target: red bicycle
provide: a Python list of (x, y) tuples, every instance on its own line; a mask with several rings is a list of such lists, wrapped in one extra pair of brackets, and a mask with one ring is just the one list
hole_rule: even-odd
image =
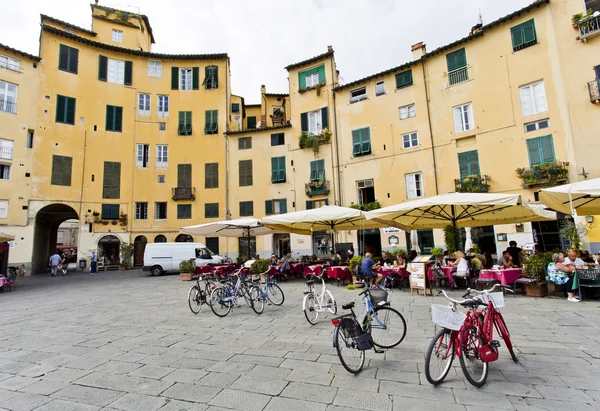
[[(507, 326), (498, 308), (504, 306), (504, 298), (502, 292), (492, 293), (497, 288), (503, 289), (513, 292), (510, 288), (497, 284), (489, 290), (479, 291), (467, 289), (462, 301), (452, 299), (443, 291), (438, 292), (444, 294), (453, 304), (449, 306), (437, 305), (432, 305), (432, 316), (434, 323), (442, 327), (435, 335), (428, 348), (425, 360), (425, 372), (427, 380), (434, 385), (440, 384), (446, 377), (450, 369), (454, 356), (458, 356), (463, 372), (470, 383), (477, 387), (483, 386), (487, 380), (488, 368), (488, 363), (498, 360), (498, 348), (501, 344), (492, 338), (494, 327), (500, 333), (514, 361), (519, 361), (514, 353)], [(455, 310), (457, 303), (469, 308), (466, 315)], [(471, 297), (472, 292), (480, 295)]]

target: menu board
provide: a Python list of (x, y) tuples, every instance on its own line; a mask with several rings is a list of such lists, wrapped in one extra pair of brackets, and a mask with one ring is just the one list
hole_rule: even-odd
[[(428, 270), (429, 265), (432, 263), (432, 255), (423, 255), (415, 257), (407, 268), (410, 274), (410, 279), (411, 295), (415, 289), (418, 295), (419, 290), (423, 290), (424, 297), (427, 293), (427, 287), (429, 286), (429, 282), (426, 277)], [(432, 290), (430, 288), (430, 294), (432, 294)]]

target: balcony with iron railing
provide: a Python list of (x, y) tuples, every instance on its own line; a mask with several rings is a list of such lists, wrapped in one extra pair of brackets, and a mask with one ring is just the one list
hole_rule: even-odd
[(172, 189), (172, 198), (174, 201), (191, 200), (195, 200), (195, 188), (193, 187), (176, 187)]
[(583, 42), (587, 41), (587, 39), (600, 33), (600, 13), (594, 13), (593, 15), (586, 17), (582, 19), (577, 23), (579, 33), (579, 37)]
[(589, 82), (588, 83), (588, 89), (591, 103), (600, 103), (600, 79), (596, 79)]
[(446, 88), (465, 82), (472, 80), (472, 66), (468, 65), (457, 69), (443, 74), (447, 77), (447, 81)]
[(455, 179), (455, 191), (462, 193), (468, 192), (483, 193), (488, 192), (490, 187), (489, 181), (491, 181), (490, 177), (486, 175), (481, 176), (479, 175), (470, 175), (462, 179)]
[(517, 176), (523, 181), (523, 188), (540, 187), (542, 186), (546, 187), (560, 185), (568, 182), (568, 171), (569, 162), (554, 161), (556, 162), (539, 164), (535, 165), (530, 168), (518, 168), (516, 171)]
[(312, 181), (305, 184), (305, 193), (309, 198), (315, 196), (321, 195), (325, 196), (329, 195), (330, 191), (330, 181)]
[(2, 99), (0, 99), (0, 111), (3, 111), (11, 113), (16, 113), (16, 110), (17, 106), (16, 102), (11, 101)]
[(13, 156), (13, 148), (11, 147), (0, 147), (0, 159), (5, 160), (12, 160)]

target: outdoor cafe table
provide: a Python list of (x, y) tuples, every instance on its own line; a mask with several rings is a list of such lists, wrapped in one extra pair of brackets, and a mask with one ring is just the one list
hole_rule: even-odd
[(4, 287), (4, 286), (9, 284), (8, 279), (6, 277), (2, 276), (0, 276), (0, 288)]
[[(448, 285), (452, 285), (453, 283), (453, 277), (452, 275), (454, 271), (455, 273), (455, 267), (441, 267), (442, 270), (446, 276), (448, 280)], [(430, 266), (429, 266), (428, 271), (428, 276), (429, 280), (433, 280), (433, 273)]]
[(329, 278), (334, 279), (338, 281), (338, 286), (340, 280), (348, 279), (352, 279), (352, 275), (348, 267), (346, 266), (333, 266), (331, 267), (330, 267), (327, 274)]
[(514, 268), (512, 269), (495, 269), (481, 270), (479, 276), (480, 279), (487, 279), (500, 281), (502, 285), (508, 286), (513, 284), (522, 276), (522, 272), (521, 268)]
[(292, 273), (302, 275), (304, 270), (304, 264), (300, 263), (294, 263), (290, 264), (290, 270)]
[(322, 273), (325, 266), (324, 264), (318, 264), (316, 265), (310, 265), (305, 267), (304, 270), (304, 277), (308, 277), (312, 275), (320, 276)]
[(382, 274), (385, 278), (395, 273), (399, 275), (403, 278), (408, 278), (410, 275), (406, 268), (389, 268), (381, 267), (378, 269), (378, 273)]

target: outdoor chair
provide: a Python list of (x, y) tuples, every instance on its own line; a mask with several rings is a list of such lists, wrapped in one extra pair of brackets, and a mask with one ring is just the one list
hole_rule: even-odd
[(513, 289), (514, 293), (513, 292), (513, 297), (516, 297), (516, 291), (517, 285), (521, 285), (522, 295), (525, 295), (525, 285), (529, 284), (533, 284), (537, 283), (537, 280), (529, 278), (520, 278), (515, 281), (513, 285)]
[(579, 282), (578, 292), (581, 300), (583, 300), (582, 287), (587, 288), (600, 288), (600, 269), (595, 269), (593, 270), (585, 270), (577, 271), (577, 274)]
[(495, 279), (477, 278), (475, 281), (475, 285), (477, 290), (482, 290), (486, 288), (490, 288), (496, 284), (501, 282)]

